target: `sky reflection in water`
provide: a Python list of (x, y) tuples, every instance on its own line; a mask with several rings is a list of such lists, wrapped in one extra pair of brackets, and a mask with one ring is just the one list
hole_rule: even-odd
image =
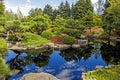
[[(49, 56), (48, 63), (44, 63), (47, 64), (42, 66), (37, 66), (36, 63), (32, 62), (28, 63), (30, 64), (25, 63), (27, 64), (23, 66), (19, 66), (23, 69), (21, 73), (15, 74), (14, 74), (8, 79), (10, 80), (17, 79), (19, 80), (21, 76), (22, 76), (27, 73), (34, 72), (46, 72), (51, 74), (55, 76), (61, 80), (80, 80), (82, 72), (84, 72), (95, 69), (96, 66), (105, 66), (107, 65), (102, 58), (101, 54), (99, 53), (101, 53), (99, 49), (99, 46), (98, 49), (94, 52), (92, 52), (96, 54), (91, 54), (90, 57), (85, 60), (83, 55), (82, 57), (81, 55), (81, 59), (78, 60), (78, 59), (72, 59), (68, 61), (69, 60), (64, 60), (68, 57), (70, 57), (68, 56), (70, 55), (66, 56), (63, 54), (59, 52), (61, 51), (53, 51), (51, 55)], [(18, 55), (14, 52), (10, 50), (8, 52), (8, 56), (5, 57), (6, 62), (9, 61), (17, 56)], [(23, 60), (28, 56), (27, 53), (21, 53), (23, 54), (19, 55)], [(94, 45), (93, 47), (95, 47)], [(74, 52), (73, 54), (75, 54)], [(75, 57), (77, 58), (77, 56)]]

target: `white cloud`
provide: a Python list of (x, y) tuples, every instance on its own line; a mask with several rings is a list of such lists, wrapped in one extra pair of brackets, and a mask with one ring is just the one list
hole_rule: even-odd
[(31, 3), (31, 0), (27, 0), (28, 3)]
[(25, 16), (28, 15), (28, 11), (29, 12), (31, 8), (35, 8), (36, 7), (30, 4), (31, 2), (31, 0), (27, 0), (27, 2), (25, 4), (13, 6), (14, 5), (10, 5), (8, 1), (5, 1), (5, 6), (6, 10), (10, 11), (11, 10), (15, 13), (17, 13), (18, 7), (24, 16), (25, 14)]
[(72, 80), (73, 76), (70, 77), (71, 71), (70, 69), (66, 69), (64, 70), (63, 70), (57, 75), (56, 76), (58, 79), (63, 80)]
[(97, 2), (99, 0), (91, 0), (93, 4)]

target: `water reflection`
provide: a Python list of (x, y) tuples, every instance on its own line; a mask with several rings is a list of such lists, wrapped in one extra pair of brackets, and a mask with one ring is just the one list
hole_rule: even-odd
[[(106, 65), (115, 61), (115, 62), (119, 62), (120, 60), (118, 57), (120, 56), (119, 51), (116, 50), (120, 50), (116, 47), (112, 46), (111, 47), (104, 44), (101, 44), (97, 43), (99, 44), (90, 45), (86, 48), (82, 49), (69, 49), (61, 51), (53, 51), (37, 50), (22, 52), (21, 53), (12, 51), (10, 49), (8, 52), (8, 56), (5, 57), (6, 62), (8, 63), (12, 71), (13, 70), (19, 70), (19, 72), (13, 74), (9, 79), (10, 80), (17, 79), (19, 80), (21, 76), (22, 76), (27, 73), (34, 72), (46, 72), (51, 74), (62, 80), (80, 80), (82, 72), (84, 72), (95, 69), (96, 66), (106, 66)], [(107, 48), (109, 49), (106, 49)]]
[(120, 45), (118, 45), (114, 46), (116, 45), (112, 46), (114, 45), (103, 44), (101, 48), (101, 53), (103, 58), (106, 62), (108, 64), (118, 64), (120, 61)]

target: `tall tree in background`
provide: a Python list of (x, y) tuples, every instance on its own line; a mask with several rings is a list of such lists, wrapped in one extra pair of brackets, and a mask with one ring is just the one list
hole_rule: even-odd
[(105, 9), (104, 8), (105, 3), (104, 2), (106, 1), (102, 0), (98, 0), (97, 5), (96, 3), (97, 7), (96, 5), (97, 10), (97, 14), (101, 15), (102, 14), (103, 14)]
[(92, 0), (86, 0), (85, 5), (87, 5), (83, 8), (85, 8), (84, 12), (85, 10), (85, 14), (83, 18), (84, 24), (85, 26), (91, 28), (89, 27), (93, 27), (93, 12), (94, 14), (93, 7), (91, 1)]
[(29, 13), (29, 15), (30, 17), (41, 16), (43, 13), (41, 8), (36, 8), (34, 9), (32, 8)]
[(85, 6), (86, 3), (85, 0), (78, 0), (75, 5), (74, 8), (75, 9), (74, 14), (74, 18), (77, 19), (82, 19), (84, 16), (86, 11), (85, 8), (86, 4)]
[(75, 11), (74, 7), (74, 3), (72, 3), (70, 11), (70, 15), (74, 20), (74, 11)]
[(63, 15), (64, 11), (64, 3), (62, 1), (61, 3), (58, 7), (58, 12), (60, 16), (65, 16)]
[(19, 7), (17, 11), (18, 19), (22, 19), (23, 17), (23, 15), (21, 11), (20, 12), (20, 8)]
[(51, 5), (47, 4), (44, 8), (43, 13), (49, 15), (52, 20), (53, 18), (53, 10)]
[(65, 4), (65, 8), (64, 17), (70, 17), (70, 5), (67, 0), (66, 0)]
[(63, 17), (63, 18), (67, 18), (70, 17), (70, 5), (67, 0), (66, 0), (65, 5), (62, 1), (59, 7), (58, 8), (59, 15)]

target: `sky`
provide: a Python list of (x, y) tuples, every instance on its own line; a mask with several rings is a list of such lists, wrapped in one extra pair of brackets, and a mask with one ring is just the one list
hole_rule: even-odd
[[(25, 16), (28, 15), (28, 11), (29, 12), (31, 8), (42, 8), (42, 10), (45, 6), (47, 4), (51, 5), (53, 8), (57, 8), (60, 4), (62, 1), (64, 2), (67, 0), (4, 0), (4, 3), (6, 10), (10, 11), (11, 10), (15, 13), (17, 13), (18, 7), (24, 16), (25, 14)], [(76, 3), (77, 0), (68, 0), (68, 1), (70, 4), (75, 3)], [(91, 0), (93, 4), (97, 2), (99, 0)]]

